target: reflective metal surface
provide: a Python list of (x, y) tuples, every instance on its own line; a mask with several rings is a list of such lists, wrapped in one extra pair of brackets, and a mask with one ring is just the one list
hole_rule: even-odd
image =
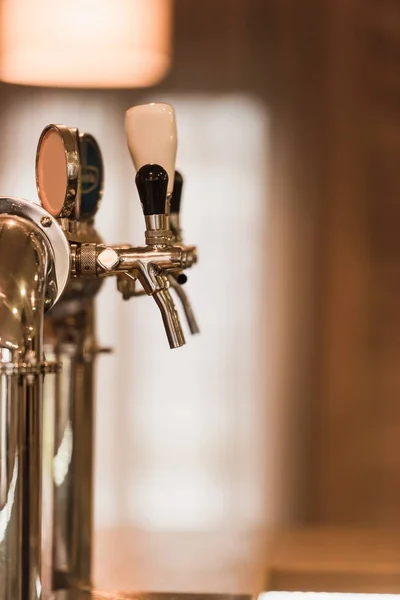
[(169, 342), (171, 348), (177, 348), (182, 346), (185, 344), (185, 340), (177, 311), (174, 303), (168, 289), (160, 289), (153, 293), (155, 301), (160, 310), (162, 318)]
[(152, 215), (145, 215), (146, 230), (145, 235), (146, 244), (150, 246), (161, 246), (172, 243), (173, 234), (170, 228), (170, 224), (169, 215), (165, 214), (156, 214)]
[[(95, 365), (97, 354), (102, 351), (98, 346), (95, 334), (95, 319), (94, 300), (104, 280), (100, 278), (71, 278), (59, 303), (46, 315), (44, 328), (45, 352), (62, 364), (62, 371), (57, 375), (55, 387), (45, 389), (44, 402), (55, 403), (55, 418), (52, 425), (54, 438), (53, 471), (53, 537), (51, 542), (53, 562), (53, 589), (88, 587), (91, 583), (93, 504), (93, 458)], [(85, 244), (88, 239), (102, 241), (91, 223), (77, 223), (73, 233), (68, 232), (68, 236), (74, 240), (70, 245)]]
[(169, 217), (169, 222), (171, 231), (173, 235), (174, 242), (177, 243), (182, 243), (182, 232), (180, 224), (180, 217), (179, 213), (171, 213)]
[(42, 518), (43, 510), (49, 508), (42, 503), (42, 473), (44, 479), (53, 477), (51, 473), (42, 471), (42, 429), (43, 407), (42, 401), (43, 365), (42, 333), (45, 307), (50, 307), (63, 290), (62, 282), (68, 277), (68, 269), (62, 274), (56, 270), (54, 262), (55, 253), (69, 267), (68, 254), (63, 256), (63, 235), (57, 224), (51, 221), (53, 228), (52, 237), (58, 249), (54, 248), (40, 223), (43, 210), (25, 201), (0, 197), (0, 449), (0, 598), (14, 600), (37, 600), (51, 590), (51, 568), (43, 552), (42, 529), (45, 522)]
[[(46, 211), (41, 207), (34, 203), (20, 198), (4, 197), (0, 197), (0, 215), (12, 215), (19, 216), (28, 221), (33, 223), (48, 242), (48, 246), (51, 257), (49, 263), (50, 277), (46, 278), (46, 284), (50, 288), (46, 291), (45, 308), (46, 310), (52, 306), (60, 297), (70, 277), (70, 268), (71, 262), (69, 245), (56, 220)], [(24, 258), (22, 253), (19, 258)], [(50, 301), (46, 301), (48, 296)], [(52, 286), (53, 290), (49, 290)]]
[[(190, 267), (197, 262), (196, 249), (190, 246), (159, 245), (140, 247), (132, 247), (106, 246), (99, 244), (88, 243), (75, 247), (74, 254), (73, 274), (77, 277), (99, 277), (119, 275), (123, 273), (134, 279), (138, 279), (146, 294), (153, 297), (160, 310), (170, 347), (175, 348), (182, 346), (185, 342), (177, 311), (168, 290), (170, 284), (168, 274), (177, 271)], [(198, 329), (192, 310), (187, 302), (186, 295), (179, 296), (184, 304), (186, 314), (194, 333)], [(107, 263), (103, 259), (107, 252), (112, 258), (112, 262)], [(128, 296), (126, 287), (122, 292), (124, 297)], [(180, 284), (176, 283), (175, 288)]]
[(195, 316), (190, 302), (183, 288), (177, 281), (174, 276), (170, 275), (168, 277), (171, 286), (174, 290), (178, 297), (181, 302), (190, 331), (192, 335), (200, 333), (200, 330)]
[(94, 375), (95, 361), (98, 351), (94, 335), (94, 306), (93, 299), (89, 298), (74, 306), (67, 300), (68, 306), (64, 307), (62, 300), (54, 314), (50, 313), (46, 319), (45, 334), (46, 346), (63, 365), (63, 369), (57, 376), (56, 386), (54, 390), (49, 390), (45, 398), (49, 403), (55, 401), (53, 474), (54, 478), (53, 539), (53, 589), (87, 586), (91, 584), (91, 567), (93, 487), (94, 386)]

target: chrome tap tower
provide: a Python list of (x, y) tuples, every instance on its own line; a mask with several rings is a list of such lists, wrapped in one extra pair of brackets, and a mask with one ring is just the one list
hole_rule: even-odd
[(37, 189), (42, 206), (20, 199), (0, 198), (0, 559), (0, 600), (40, 600), (55, 590), (91, 589), (93, 484), (94, 394), (95, 362), (99, 349), (96, 338), (95, 298), (105, 277), (115, 277), (118, 290), (124, 299), (142, 295), (153, 297), (160, 311), (170, 347), (176, 348), (186, 343), (170, 289), (180, 299), (192, 333), (198, 333), (198, 327), (182, 284), (187, 281), (184, 271), (196, 263), (196, 248), (183, 244), (179, 218), (182, 178), (175, 170), (177, 136), (174, 109), (166, 103), (132, 107), (126, 114), (126, 130), (129, 149), (137, 172), (136, 183), (145, 219), (145, 246), (106, 245), (96, 231), (95, 218), (103, 191), (103, 165), (99, 147), (93, 136), (62, 125), (48, 125), (40, 136), (36, 160)]

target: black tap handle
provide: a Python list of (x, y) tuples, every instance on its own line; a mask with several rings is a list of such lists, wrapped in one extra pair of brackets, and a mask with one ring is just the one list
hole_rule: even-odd
[(168, 175), (165, 169), (159, 165), (155, 164), (146, 164), (139, 169), (136, 175), (135, 181), (142, 206), (144, 215), (165, 214), (166, 206), (166, 199), (168, 183)]
[(181, 199), (183, 184), (183, 178), (181, 174), (177, 171), (175, 171), (174, 182), (173, 190), (172, 195), (170, 207), (170, 213), (180, 214)]

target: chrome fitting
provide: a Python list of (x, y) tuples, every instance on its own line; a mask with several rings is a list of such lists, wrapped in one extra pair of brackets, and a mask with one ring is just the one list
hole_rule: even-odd
[(145, 233), (146, 244), (152, 246), (157, 245), (167, 245), (171, 243), (173, 239), (173, 233), (170, 229), (169, 216), (165, 214), (154, 214), (150, 215), (145, 215), (146, 232)]
[(98, 276), (97, 269), (97, 245), (94, 243), (82, 243), (76, 250), (75, 263), (76, 275), (85, 278), (90, 278)]
[(168, 245), (173, 241), (173, 235), (170, 229), (156, 229), (154, 230), (146, 230), (145, 235), (145, 241), (148, 246), (163, 246)]
[(173, 235), (173, 239), (174, 243), (178, 243), (178, 244), (183, 242), (183, 238), (182, 231), (180, 225), (180, 215), (177, 213), (171, 213), (170, 216), (170, 228)]

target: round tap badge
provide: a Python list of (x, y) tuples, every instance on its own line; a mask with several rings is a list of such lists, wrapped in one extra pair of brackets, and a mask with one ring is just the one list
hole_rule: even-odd
[(43, 207), (55, 218), (78, 218), (80, 206), (80, 163), (78, 133), (77, 129), (51, 124), (44, 129), (39, 139), (36, 157), (36, 175), (37, 191)]
[(80, 220), (86, 221), (94, 217), (99, 207), (103, 192), (103, 183), (104, 173), (102, 157), (100, 149), (94, 137), (90, 134), (82, 133), (80, 137), (81, 176), (81, 197)]

